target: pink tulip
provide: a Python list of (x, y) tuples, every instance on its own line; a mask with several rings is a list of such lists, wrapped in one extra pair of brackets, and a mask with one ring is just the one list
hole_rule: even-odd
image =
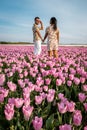
[(66, 124), (59, 126), (59, 130), (72, 130), (72, 126), (67, 124)]
[(13, 72), (8, 72), (10, 73), (7, 73), (8, 78), (9, 77), (13, 76)]
[(5, 106), (5, 110), (4, 111), (6, 119), (10, 121), (11, 120), (13, 119), (14, 113), (14, 105), (10, 104), (8, 104)]
[(16, 92), (17, 85), (16, 87), (16, 83), (15, 85), (12, 81), (8, 81), (7, 84), (10, 90), (14, 92), (15, 90)]
[(49, 85), (51, 83), (51, 79), (47, 78), (46, 80), (45, 78), (46, 85)]
[(27, 77), (28, 75), (28, 73), (26, 69), (24, 72), (24, 76)]
[(19, 76), (22, 80), (23, 77), (23, 74), (19, 74)]
[(74, 77), (74, 81), (75, 85), (79, 85), (80, 81), (80, 79), (76, 77)]
[(72, 80), (74, 79), (74, 75), (73, 74), (69, 74), (69, 79)]
[(35, 103), (37, 104), (41, 104), (43, 100), (42, 96), (35, 96)]
[(36, 73), (35, 73), (32, 71), (30, 71), (30, 75), (35, 78), (36, 77)]
[(60, 93), (58, 94), (58, 98), (62, 100), (63, 98), (64, 100), (64, 94)]
[(24, 115), (25, 120), (28, 121), (31, 115), (34, 108), (30, 106), (23, 106), (22, 110)]
[(55, 94), (55, 90), (53, 89), (49, 89), (48, 92), (48, 94), (54, 95)]
[(70, 68), (70, 73), (74, 75), (76, 74), (76, 70), (72, 68)]
[(9, 90), (4, 89), (3, 95), (5, 96), (3, 97), (7, 97), (9, 93)]
[(75, 110), (73, 116), (73, 121), (74, 125), (79, 126), (81, 125), (82, 117), (81, 111), (79, 110)]
[(67, 80), (68, 76), (68, 73), (64, 73), (64, 76)]
[(75, 110), (75, 104), (72, 100), (71, 102), (68, 102), (66, 103), (67, 107), (67, 111), (72, 112), (76, 111)]
[[(1, 68), (3, 65), (1, 62), (0, 64)], [(0, 69), (0, 72), (2, 72), (2, 69)]]
[(84, 130), (87, 130), (87, 126), (86, 127), (85, 125)]
[(62, 83), (63, 84), (67, 83), (66, 82), (66, 81), (65, 77), (61, 77)]
[(85, 83), (82, 87), (83, 91), (87, 91), (87, 85)]
[(27, 83), (29, 88), (29, 92), (35, 91), (34, 90), (37, 85), (36, 85), (31, 82), (29, 82)]
[(4, 95), (2, 94), (0, 94), (0, 102), (1, 104), (4, 100)]
[(16, 72), (17, 70), (19, 74), (20, 73), (21, 75), (22, 71), (22, 68), (19, 67), (21, 66), (17, 67), (16, 68)]
[(68, 86), (70, 87), (72, 85), (72, 81), (68, 80), (67, 83)]
[(61, 102), (65, 104), (68, 102), (68, 99), (64, 97), (62, 99), (61, 97)]
[(47, 100), (48, 102), (52, 102), (54, 99), (55, 94), (55, 90), (53, 89), (49, 89), (48, 92), (47, 96)]
[(84, 77), (80, 77), (80, 81), (83, 85), (84, 84), (86, 79)]
[(48, 94), (47, 95), (47, 100), (48, 102), (52, 102), (54, 99), (54, 95)]
[(62, 102), (61, 102), (56, 105), (58, 105), (58, 109), (61, 114), (62, 112), (62, 114), (67, 112), (67, 105)]
[(29, 87), (25, 87), (24, 89), (23, 87), (23, 95), (24, 99), (31, 97), (30, 96), (30, 88)]
[(57, 78), (58, 77), (58, 73), (56, 72), (53, 74), (54, 78)]
[(41, 116), (40, 118), (36, 116), (34, 120), (32, 121), (34, 129), (35, 130), (41, 130), (43, 124), (43, 120)]
[(9, 98), (8, 101), (8, 103), (14, 105), (15, 103), (15, 98), (13, 97), (14, 98)]
[(81, 68), (76, 68), (77, 73), (80, 74), (81, 74)]
[(62, 66), (60, 71), (59, 69), (58, 76), (60, 80), (63, 76), (62, 69)]
[(43, 101), (46, 97), (47, 95), (47, 94), (43, 92), (39, 94), (41, 95), (39, 96), (42, 96)]
[(48, 86), (43, 86), (44, 91), (47, 92), (48, 90)]
[(24, 81), (25, 84), (28, 84), (29, 83), (29, 79), (25, 78)]
[(0, 87), (0, 94), (3, 94), (4, 97), (7, 97), (8, 96), (9, 90), (5, 89), (4, 87)]
[(22, 89), (23, 88), (25, 87), (25, 84), (21, 78), (19, 81), (18, 79), (18, 83)]
[(24, 106), (29, 106), (30, 104), (30, 96), (29, 98), (25, 98), (24, 101)]
[(37, 79), (36, 83), (39, 87), (44, 84), (44, 80), (41, 79)]
[(86, 98), (86, 95), (83, 93), (79, 93), (78, 96), (80, 102), (84, 102)]
[(5, 75), (4, 74), (0, 74), (0, 86), (4, 86), (3, 85), (5, 81)]
[(47, 75), (48, 75), (46, 71), (45, 70), (41, 68), (41, 72), (43, 77)]
[(59, 86), (63, 85), (62, 84), (62, 80), (61, 79), (57, 79), (56, 81), (56, 85)]
[(87, 103), (85, 103), (83, 104), (86, 111), (87, 111)]
[(22, 107), (22, 106), (24, 102), (25, 101), (21, 98), (15, 98), (15, 104), (16, 108), (18, 108)]

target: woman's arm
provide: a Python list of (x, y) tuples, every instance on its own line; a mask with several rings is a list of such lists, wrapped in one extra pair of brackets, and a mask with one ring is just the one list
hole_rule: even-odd
[(59, 31), (57, 31), (57, 38), (59, 44)]

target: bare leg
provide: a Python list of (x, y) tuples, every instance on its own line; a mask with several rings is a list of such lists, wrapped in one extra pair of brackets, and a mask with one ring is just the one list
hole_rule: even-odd
[(56, 58), (58, 58), (58, 51), (57, 50), (53, 50), (53, 56)]
[(52, 57), (52, 51), (48, 51), (48, 56)]

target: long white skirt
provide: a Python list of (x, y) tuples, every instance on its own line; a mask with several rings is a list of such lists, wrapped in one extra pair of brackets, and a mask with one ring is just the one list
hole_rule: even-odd
[(34, 44), (34, 55), (40, 55), (41, 51), (41, 40), (37, 40), (39, 41), (35, 41)]

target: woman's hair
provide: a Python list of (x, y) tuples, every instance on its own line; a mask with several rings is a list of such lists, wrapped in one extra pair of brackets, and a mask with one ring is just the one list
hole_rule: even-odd
[(53, 29), (56, 30), (57, 28), (57, 19), (54, 17), (53, 16), (50, 20), (50, 24), (53, 25)]

